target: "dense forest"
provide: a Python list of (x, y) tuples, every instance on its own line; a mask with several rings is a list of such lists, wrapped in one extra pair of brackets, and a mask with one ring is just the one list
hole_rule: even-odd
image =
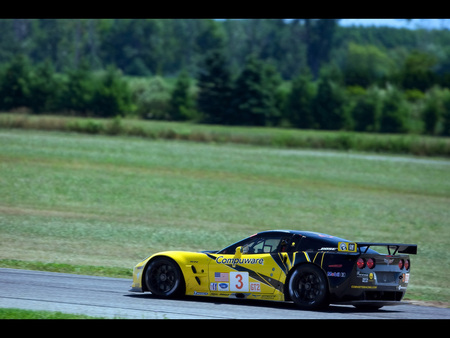
[(183, 120), (212, 124), (291, 127), (295, 128), (440, 135), (450, 135), (450, 30), (405, 29), (382, 27), (341, 27), (338, 19), (247, 19), (237, 20), (187, 19), (0, 19), (0, 111), (24, 111), (36, 114), (58, 114), (106, 117), (130, 115), (148, 119)]

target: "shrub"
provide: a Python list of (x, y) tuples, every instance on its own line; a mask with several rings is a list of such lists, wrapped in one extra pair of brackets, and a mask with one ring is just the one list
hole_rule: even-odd
[(132, 80), (130, 84), (132, 95), (132, 99), (135, 105), (136, 109), (135, 111), (139, 117), (146, 119), (168, 119), (168, 113), (170, 106), (170, 88), (164, 78), (158, 76), (147, 79)]
[(447, 90), (445, 96), (443, 100), (443, 105), (442, 124), (442, 129), (441, 134), (446, 136), (450, 136), (450, 91)]
[(407, 120), (408, 108), (406, 100), (402, 92), (398, 89), (394, 87), (389, 87), (385, 92), (383, 103), (381, 109), (381, 113), (379, 123), (379, 131), (385, 133), (403, 133), (407, 131)]
[(0, 88), (0, 109), (5, 110), (10, 110), (16, 108), (29, 106), (30, 98), (31, 67), (28, 59), (22, 56), (13, 59), (13, 61), (4, 68), (1, 75)]
[(169, 114), (171, 119), (177, 121), (187, 120), (191, 117), (195, 115), (194, 108), (194, 100), (190, 94), (191, 79), (190, 78), (186, 71), (182, 71), (179, 75), (175, 84), (175, 87), (171, 94)]
[(54, 111), (56, 108), (57, 99), (59, 95), (60, 86), (60, 82), (56, 76), (52, 66), (50, 63), (46, 62), (41, 65), (37, 66), (31, 75), (30, 89), (29, 108), (35, 113), (41, 113)]
[(85, 116), (89, 114), (91, 107), (92, 98), (94, 93), (94, 83), (92, 74), (84, 66), (68, 72), (67, 77), (62, 85), (61, 95), (58, 104), (58, 110), (65, 111), (71, 111)]
[(79, 133), (97, 134), (101, 133), (104, 129), (104, 127), (102, 123), (98, 121), (88, 119), (86, 120), (76, 120), (68, 123), (66, 128), (70, 131), (81, 132)]
[(346, 99), (345, 96), (345, 91), (335, 82), (327, 78), (323, 78), (319, 80), (317, 94), (314, 100), (314, 107), (315, 115), (318, 120), (321, 129), (330, 130), (338, 130), (342, 128), (347, 124), (344, 104)]
[(434, 88), (428, 92), (424, 103), (424, 107), (422, 111), (422, 118), (424, 123), (425, 133), (430, 134), (434, 134), (436, 130), (437, 123), (440, 115), (440, 111), (442, 110), (442, 101), (441, 96), (438, 89)]
[(131, 106), (131, 93), (126, 82), (121, 79), (119, 73), (114, 68), (109, 67), (106, 72), (99, 77), (96, 81), (92, 96), (92, 100), (90, 103), (90, 108), (96, 117), (112, 117), (118, 115), (123, 115)]
[(379, 125), (378, 125), (381, 108), (381, 104), (379, 92), (378, 88), (372, 88), (366, 91), (363, 95), (359, 95), (356, 99), (355, 105), (353, 108), (352, 113), (354, 124), (354, 130), (359, 131), (366, 131), (373, 132), (379, 129)]
[(313, 109), (313, 101), (316, 93), (315, 92), (316, 89), (314, 85), (311, 81), (310, 77), (302, 75), (293, 80), (292, 84), (292, 88), (290, 92), (287, 96), (285, 112), (286, 117), (294, 127), (310, 129), (314, 128), (315, 124)]

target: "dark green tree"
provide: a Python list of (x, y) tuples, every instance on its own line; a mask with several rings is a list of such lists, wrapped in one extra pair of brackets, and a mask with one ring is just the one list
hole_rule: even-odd
[(31, 66), (28, 58), (22, 55), (20, 55), (11, 61), (4, 69), (0, 78), (0, 101), (1, 109), (8, 110), (20, 107), (30, 107), (30, 101)]
[(116, 19), (104, 36), (102, 46), (104, 60), (108, 64), (113, 64), (127, 74), (132, 75), (148, 75), (155, 74), (160, 68), (159, 63), (164, 60), (164, 54), (168, 52), (163, 50), (162, 43), (158, 37), (161, 33), (161, 21), (154, 19)]
[(345, 100), (345, 94), (343, 88), (337, 82), (332, 80), (333, 76), (334, 76), (332, 72), (323, 72), (318, 81), (318, 85), (317, 94), (314, 99), (313, 105), (314, 109), (315, 119), (318, 123), (319, 129), (334, 130), (338, 130), (342, 128), (346, 125), (346, 118), (344, 106)]
[(366, 91), (361, 95), (355, 98), (356, 103), (352, 110), (352, 113), (354, 125), (354, 130), (357, 131), (373, 132), (377, 131), (379, 127), (377, 125), (379, 118), (381, 106), (381, 100), (378, 88), (371, 88)]
[(385, 53), (375, 46), (368, 45), (358, 45), (350, 42), (343, 66), (343, 72), (346, 86), (353, 86), (358, 85), (366, 88), (373, 84), (377, 83), (388, 75), (390, 71), (391, 62)]
[(67, 79), (63, 85), (61, 90), (61, 94), (58, 105), (59, 110), (71, 112), (77, 114), (86, 115), (90, 114), (91, 110), (92, 99), (94, 94), (96, 85), (92, 74), (88, 69), (86, 64), (82, 64), (78, 69), (67, 71)]
[(61, 81), (58, 81), (53, 67), (49, 61), (47, 61), (37, 66), (32, 74), (32, 78), (30, 84), (30, 90), (31, 92), (29, 105), (32, 111), (36, 113), (51, 112), (55, 112), (60, 90), (60, 85)]
[(206, 57), (203, 66), (200, 70), (197, 83), (198, 91), (197, 103), (198, 109), (204, 116), (203, 120), (207, 123), (222, 124), (231, 124), (230, 113), (231, 106), (232, 84), (231, 75), (227, 67), (224, 54), (221, 51), (217, 50), (211, 53)]
[(443, 99), (443, 103), (442, 122), (442, 129), (441, 134), (445, 136), (450, 136), (450, 95), (449, 91), (446, 91), (446, 94)]
[(334, 45), (334, 39), (338, 21), (337, 19), (305, 19), (307, 55), (307, 62), (314, 79), (318, 77), (321, 66), (325, 64), (329, 61), (330, 54)]
[(309, 75), (301, 75), (292, 80), (292, 87), (287, 99), (285, 116), (290, 123), (295, 127), (307, 129), (316, 127), (314, 118), (313, 105), (315, 94), (315, 86)]
[(276, 91), (279, 84), (279, 79), (273, 68), (252, 55), (248, 59), (245, 67), (237, 79), (234, 86), (233, 93), (233, 123), (240, 125), (248, 125), (263, 126), (267, 124), (272, 124), (274, 119), (280, 118), (280, 113), (276, 101)]
[(187, 120), (191, 118), (194, 114), (194, 101), (190, 93), (191, 80), (187, 72), (183, 70), (178, 76), (175, 85), (174, 89), (171, 96), (170, 103), (171, 108), (169, 113), (170, 119), (179, 121), (183, 120)]
[(90, 107), (95, 116), (104, 117), (113, 117), (119, 115), (124, 115), (125, 112), (130, 109), (131, 103), (131, 93), (126, 82), (121, 77), (116, 68), (110, 66), (102, 76), (95, 81), (97, 82), (92, 97), (92, 101)]
[(440, 93), (441, 91), (437, 88), (434, 88), (428, 92), (425, 99), (424, 106), (422, 113), (422, 117), (424, 124), (425, 133), (430, 134), (434, 134), (436, 130), (437, 125), (443, 106), (442, 94), (441, 96)]
[(225, 46), (225, 32), (221, 24), (216, 21), (212, 20), (202, 20), (204, 24), (195, 40), (195, 48), (199, 55), (204, 55), (210, 51), (218, 50), (222, 50)]
[(423, 91), (425, 91), (432, 87), (434, 83), (436, 83), (437, 79), (436, 75), (432, 70), (436, 63), (436, 58), (429, 54), (421, 51), (413, 51), (406, 59), (400, 75), (402, 87), (405, 89), (417, 89)]
[(397, 88), (390, 87), (387, 90), (384, 98), (382, 104), (379, 125), (379, 131), (383, 133), (403, 133), (407, 131), (407, 121), (408, 109), (406, 100), (403, 93)]

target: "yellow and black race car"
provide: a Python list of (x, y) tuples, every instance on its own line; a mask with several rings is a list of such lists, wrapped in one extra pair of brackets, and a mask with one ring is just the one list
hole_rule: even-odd
[[(354, 242), (321, 233), (305, 231), (273, 230), (258, 233), (218, 251), (191, 252), (177, 251), (160, 252), (149, 257), (135, 266), (133, 274), (132, 292), (150, 292), (159, 297), (178, 297), (184, 295), (256, 299), (280, 301), (292, 301), (302, 309), (319, 309), (332, 303), (349, 304), (357, 307), (378, 308), (383, 306), (400, 304), (408, 286), (411, 264), (409, 254), (417, 254), (417, 245), (411, 244)], [(379, 253), (371, 248), (375, 246), (382, 247), (387, 253)]]

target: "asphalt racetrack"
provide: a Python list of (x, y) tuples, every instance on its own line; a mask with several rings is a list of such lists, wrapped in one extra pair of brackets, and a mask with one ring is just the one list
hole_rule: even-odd
[(0, 307), (55, 311), (108, 318), (129, 319), (450, 319), (450, 309), (415, 305), (404, 305), (384, 307), (378, 311), (366, 312), (358, 310), (351, 306), (341, 306), (331, 305), (326, 311), (303, 311), (296, 308), (293, 303), (287, 303), (199, 297), (187, 297), (180, 300), (166, 300), (157, 298), (149, 293), (142, 294), (129, 292), (131, 280), (126, 279), (99, 277), (47, 272), (0, 268)]

